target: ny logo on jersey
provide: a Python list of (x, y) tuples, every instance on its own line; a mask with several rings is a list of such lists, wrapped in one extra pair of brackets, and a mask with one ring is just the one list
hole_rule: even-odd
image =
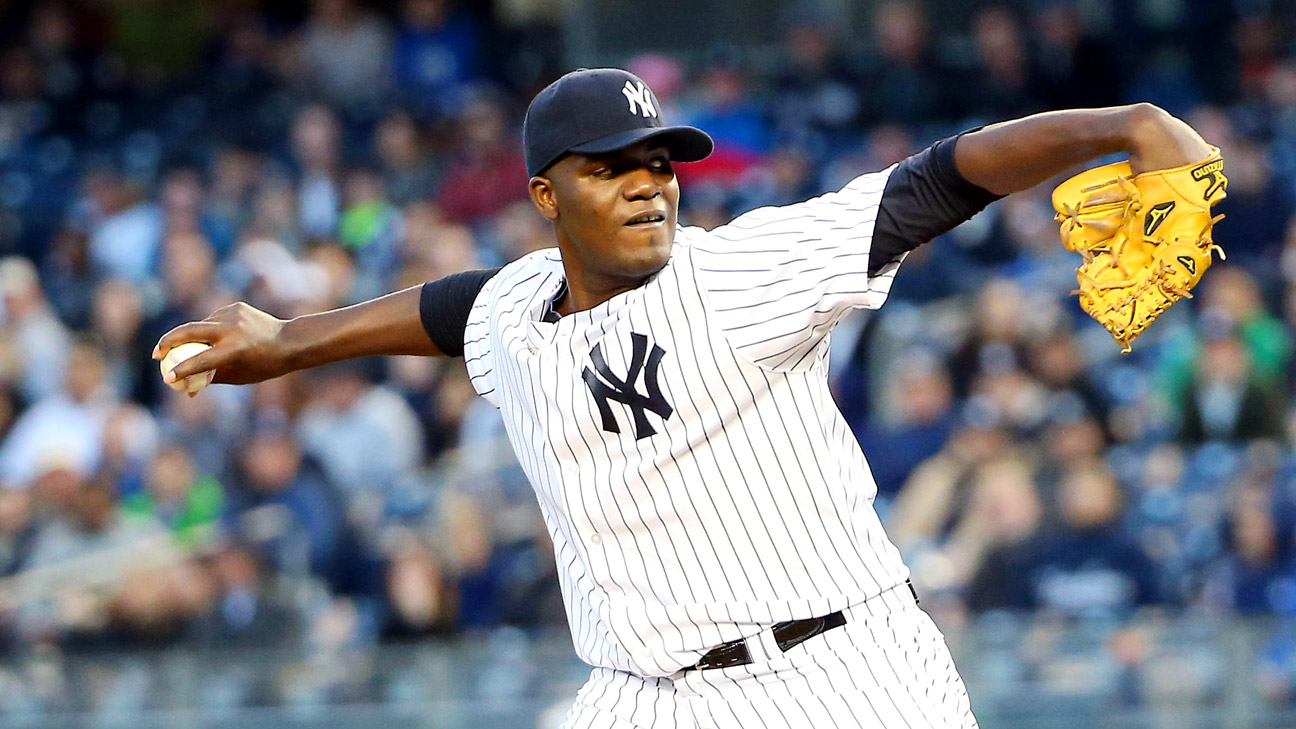
[(622, 91), (629, 103), (629, 112), (638, 113), (645, 117), (657, 117), (658, 113), (651, 100), (649, 90), (643, 82), (639, 82), (637, 86), (627, 79)]
[[(616, 376), (606, 362), (600, 344), (595, 345), (589, 354), (595, 370), (585, 367), (582, 375), (594, 398), (602, 419), (602, 428), (606, 431), (619, 434), (621, 430), (608, 401), (615, 401), (629, 407), (632, 413), (636, 440), (654, 435), (656, 431), (648, 421), (646, 412), (650, 411), (666, 421), (672, 415), (673, 409), (662, 395), (658, 378), (658, 368), (665, 351), (655, 343), (649, 354), (647, 335), (632, 333), (632, 354), (626, 378), (622, 379)], [(647, 395), (640, 394), (634, 387), (642, 371)]]

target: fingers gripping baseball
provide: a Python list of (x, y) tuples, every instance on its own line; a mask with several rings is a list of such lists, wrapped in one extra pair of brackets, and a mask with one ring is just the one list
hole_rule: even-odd
[(282, 344), (278, 338), (285, 322), (242, 302), (220, 308), (203, 321), (184, 324), (169, 331), (158, 342), (153, 353), (154, 359), (163, 359), (171, 349), (185, 342), (199, 342), (209, 344), (211, 348), (182, 361), (175, 366), (168, 381), (182, 381), (188, 376), (215, 369), (214, 383), (249, 384), (273, 378), (287, 372)]

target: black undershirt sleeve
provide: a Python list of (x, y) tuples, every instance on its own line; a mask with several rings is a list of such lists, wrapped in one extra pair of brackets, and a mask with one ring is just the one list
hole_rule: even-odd
[(952, 229), (1003, 196), (992, 193), (966, 180), (955, 166), (954, 151), (960, 135), (942, 140), (902, 161), (889, 177), (881, 199), (869, 256), (869, 275), (875, 275), (886, 265), (905, 253)]
[(421, 323), (431, 340), (441, 352), (448, 356), (457, 357), (464, 355), (464, 335), (469, 315), (477, 295), (488, 280), (498, 273), (501, 268), (494, 268), (457, 273), (423, 285), (421, 289), (419, 306)]

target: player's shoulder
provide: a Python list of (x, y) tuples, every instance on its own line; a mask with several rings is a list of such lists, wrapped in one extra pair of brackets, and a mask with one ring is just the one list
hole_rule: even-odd
[(555, 247), (551, 247), (530, 252), (514, 260), (502, 267), (499, 273), (503, 276), (513, 276), (551, 270), (555, 268), (561, 269), (562, 265), (560, 250)]
[[(866, 173), (850, 178), (819, 195), (795, 203), (762, 206), (737, 215), (732, 221), (709, 230), (698, 227), (681, 227), (679, 231), (687, 244), (697, 250), (715, 252), (728, 250), (747, 241), (761, 239), (761, 248), (785, 242), (792, 244), (815, 238), (846, 223), (854, 222), (877, 206), (886, 187), (888, 179), (897, 166), (893, 164), (885, 169)], [(747, 246), (739, 245), (737, 249), (747, 253)]]
[(558, 248), (548, 248), (526, 254), (503, 266), (484, 286), (478, 300), (478, 305), (485, 305), (491, 302), (504, 303), (513, 302), (532, 297), (548, 282), (562, 276), (562, 261)]

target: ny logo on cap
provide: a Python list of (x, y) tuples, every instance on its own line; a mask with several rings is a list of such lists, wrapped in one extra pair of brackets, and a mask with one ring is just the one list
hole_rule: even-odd
[(648, 88), (641, 80), (636, 87), (632, 81), (627, 80), (622, 90), (629, 103), (629, 112), (638, 113), (645, 117), (657, 117), (658, 113), (651, 101)]

